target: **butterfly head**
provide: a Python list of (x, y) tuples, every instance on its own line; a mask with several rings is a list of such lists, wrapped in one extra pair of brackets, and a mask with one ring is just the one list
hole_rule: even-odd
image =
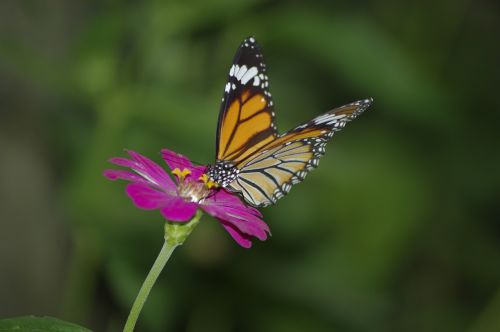
[(232, 162), (226, 161), (217, 160), (215, 164), (208, 167), (208, 171), (207, 172), (209, 180), (215, 183), (219, 186), (225, 187), (230, 184), (234, 180), (235, 180), (237, 176), (239, 171)]

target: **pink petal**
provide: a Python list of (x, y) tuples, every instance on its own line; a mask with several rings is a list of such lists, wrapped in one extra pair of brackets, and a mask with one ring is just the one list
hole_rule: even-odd
[(133, 183), (126, 186), (126, 192), (133, 202), (138, 208), (150, 210), (159, 208), (165, 206), (169, 202), (175, 199), (163, 192), (155, 190), (147, 185), (137, 183)]
[(194, 215), (198, 207), (198, 204), (193, 202), (185, 202), (182, 198), (178, 197), (177, 198), (170, 200), (167, 204), (162, 207), (160, 211), (165, 218), (170, 221), (177, 221), (181, 222), (190, 220)]
[(139, 164), (135, 161), (126, 158), (120, 157), (114, 157), (109, 160), (109, 162), (119, 166), (131, 168), (137, 167)]
[(142, 177), (136, 174), (129, 171), (123, 170), (114, 170), (108, 169), (103, 172), (104, 176), (111, 180), (115, 180), (119, 179), (126, 180), (137, 183), (142, 183), (147, 184), (148, 182)]
[[(221, 190), (209, 199), (207, 199), (201, 207), (208, 213), (221, 221), (225, 225), (231, 225), (232, 228), (245, 235), (254, 236), (261, 240), (266, 240), (269, 232), (269, 227), (264, 221), (260, 219), (262, 216), (259, 211), (251, 207), (246, 206), (237, 196), (229, 194), (223, 190)], [(231, 234), (234, 238), (236, 235)]]
[(251, 248), (252, 244), (252, 243), (249, 236), (244, 234), (240, 232), (232, 225), (221, 221), (221, 223), (235, 241), (241, 246), (245, 248)]
[(221, 219), (232, 225), (236, 228), (242, 233), (256, 237), (260, 240), (263, 241), (267, 239), (267, 232), (269, 232), (268, 226), (262, 221), (258, 219), (252, 220), (253, 217), (249, 215), (244, 219), (236, 218), (230, 215), (226, 215), (219, 219)]
[(211, 196), (206, 199), (207, 204), (216, 206), (225, 207), (233, 207), (254, 215), (261, 218), (262, 216), (261, 212), (255, 208), (247, 205), (243, 202), (237, 194), (231, 193), (224, 189), (220, 189), (216, 194)]
[(167, 163), (171, 170), (173, 170), (177, 168), (181, 170), (185, 169), (185, 168), (190, 170), (194, 167), (193, 166), (191, 162), (188, 158), (181, 154), (178, 154), (170, 150), (166, 149), (161, 149), (162, 157), (166, 163)]
[(171, 169), (172, 171), (176, 168), (181, 169), (179, 170), (187, 169), (191, 171), (191, 176), (190, 174), (191, 179), (196, 180), (206, 171), (206, 166), (194, 166), (190, 160), (182, 154), (178, 154), (174, 152), (167, 149), (162, 149), (162, 157)]
[[(134, 164), (130, 167), (137, 172), (146, 179), (152, 184), (164, 189), (171, 190), (176, 187), (169, 175), (166, 172), (166, 171), (157, 164), (146, 157), (132, 150), (128, 150), (129, 155), (136, 161), (129, 161)], [(116, 164), (118, 158), (115, 158), (114, 160)], [(124, 162), (124, 160), (119, 160), (119, 162)]]
[(230, 223), (236, 227), (242, 232), (249, 235), (255, 236), (264, 241), (267, 237), (267, 233), (269, 233), (269, 229), (267, 224), (256, 216), (252, 214), (246, 212), (240, 209), (229, 207), (207, 206), (203, 205), (202, 207), (206, 212), (215, 217)]
[(207, 168), (206, 166), (194, 166), (191, 170), (191, 175), (190, 175), (192, 179), (196, 181), (197, 180), (206, 172)]

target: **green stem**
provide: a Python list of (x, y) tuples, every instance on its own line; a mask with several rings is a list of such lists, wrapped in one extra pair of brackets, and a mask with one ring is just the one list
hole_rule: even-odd
[(184, 242), (194, 228), (198, 223), (202, 213), (201, 211), (197, 211), (196, 215), (187, 223), (175, 223), (167, 222), (165, 225), (165, 241), (161, 250), (151, 269), (142, 285), (140, 290), (134, 302), (126, 322), (123, 332), (133, 332), (135, 326), (140, 313), (154, 284), (176, 247), (184, 243)]
[(173, 245), (169, 244), (165, 241), (161, 250), (158, 256), (145, 280), (136, 298), (132, 307), (124, 328), (123, 332), (133, 332), (136, 322), (144, 304), (149, 294), (151, 289), (156, 281), (158, 277), (177, 245)]

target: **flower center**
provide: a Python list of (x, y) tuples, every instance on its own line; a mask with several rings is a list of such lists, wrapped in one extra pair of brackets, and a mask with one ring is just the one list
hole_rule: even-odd
[(189, 202), (193, 202), (200, 203), (210, 194), (211, 188), (215, 185), (210, 181), (208, 180), (208, 176), (204, 173), (198, 180), (194, 180), (187, 176), (191, 174), (191, 170), (185, 169), (181, 170), (177, 168), (171, 172), (178, 177), (179, 183), (177, 189), (179, 195), (185, 200)]
[(180, 183), (178, 187), (178, 194), (186, 200), (186, 201), (199, 203), (208, 196), (210, 190), (203, 183), (187, 180)]

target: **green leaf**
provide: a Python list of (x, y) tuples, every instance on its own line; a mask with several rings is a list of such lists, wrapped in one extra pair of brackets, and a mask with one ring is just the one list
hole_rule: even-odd
[(82, 327), (75, 324), (63, 321), (50, 317), (23, 316), (8, 319), (0, 320), (0, 332), (10, 331), (23, 332), (89, 332), (90, 330)]

